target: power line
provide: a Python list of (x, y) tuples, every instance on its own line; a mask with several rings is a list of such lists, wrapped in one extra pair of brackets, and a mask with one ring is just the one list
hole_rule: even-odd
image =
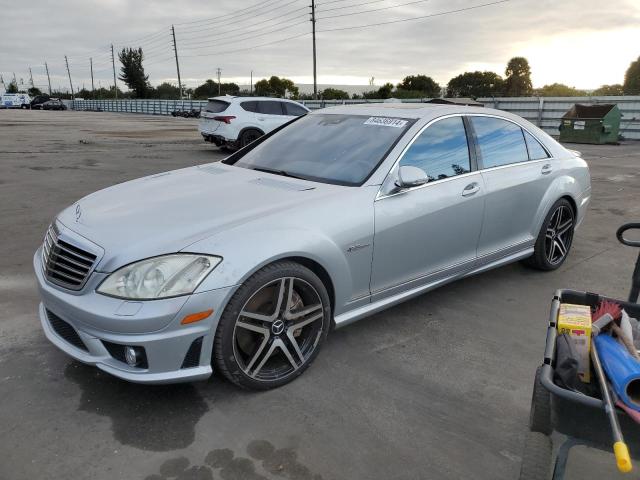
[(227, 14), (202, 19), (193, 21), (179, 23), (173, 24), (178, 26), (187, 25), (199, 24), (201, 23), (205, 24), (209, 22), (218, 23), (221, 21), (224, 21), (230, 18), (234, 18), (242, 14), (246, 15), (250, 13), (249, 10), (261, 9), (267, 6), (271, 3), (276, 2), (276, 4), (286, 0), (268, 0), (246, 8)]
[[(224, 21), (224, 26), (232, 25), (242, 23), (252, 22), (255, 18), (246, 16), (243, 18), (238, 20), (230, 21)], [(186, 29), (186, 34), (195, 33), (205, 31), (210, 31), (211, 25), (204, 28), (192, 29)], [(273, 8), (270, 13), (274, 11), (279, 10), (292, 4), (301, 1), (299, 0), (289, 0), (286, 4)], [(306, 6), (299, 9), (307, 8)]]
[(463, 12), (509, 2), (512, 0), (500, 0), (492, 2), (448, 11), (402, 19), (383, 22), (367, 24), (333, 28), (318, 30), (318, 32), (326, 32), (347, 30), (372, 27), (405, 22), (434, 17), (442, 16), (450, 14)]
[(276, 44), (310, 35), (312, 32), (306, 32), (300, 34), (277, 40), (261, 44), (243, 48), (218, 52), (188, 55), (182, 55), (182, 57), (197, 57), (208, 56), (221, 55), (243, 51), (251, 50), (265, 46)]
[[(303, 20), (303, 21), (283, 27), (271, 30), (255, 35), (250, 36), (246, 38), (239, 39), (223, 42), (215, 42), (216, 46), (230, 44), (252, 39), (286, 30), (303, 24), (307, 24), (308, 20)], [(193, 50), (205, 48), (210, 48), (212, 45), (191, 46), (190, 47), (188, 43), (186, 48), (188, 50)], [(201, 44), (206, 42), (200, 42)]]
[(373, 12), (392, 9), (401, 7), (420, 3), (424, 3), (431, 0), (414, 0), (406, 3), (389, 6), (365, 10), (357, 12), (352, 12), (322, 17), (319, 17), (318, 20), (343, 17), (363, 14)]
[(321, 13), (331, 11), (347, 9), (354, 8), (360, 6), (373, 4), (378, 3), (384, 2), (387, 0), (375, 0), (373, 1), (369, 1), (356, 4), (336, 7), (329, 8), (327, 9), (317, 10), (317, 13)]
[[(220, 37), (231, 38), (236, 35), (229, 36), (228, 34), (240, 30), (245, 30), (245, 33), (251, 33), (263, 30), (266, 28), (270, 28), (290, 21), (305, 17), (306, 19), (307, 14), (298, 15), (294, 17), (287, 17), (290, 15), (301, 10), (305, 10), (309, 7), (306, 6), (292, 11), (284, 16), (288, 18), (283, 18), (281, 15), (255, 23), (251, 26), (259, 25), (270, 22), (281, 17), (282, 20), (271, 25), (266, 25), (257, 29), (247, 31), (245, 26), (237, 27), (233, 29), (217, 32), (213, 36), (205, 35), (198, 35), (187, 38), (187, 43), (198, 38), (211, 38)], [(187, 33), (193, 33), (192, 31)]]

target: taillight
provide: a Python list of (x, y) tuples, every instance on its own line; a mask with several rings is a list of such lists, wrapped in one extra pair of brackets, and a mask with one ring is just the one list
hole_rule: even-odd
[(213, 118), (213, 120), (223, 122), (227, 124), (230, 124), (232, 120), (236, 118), (235, 116), (217, 116)]

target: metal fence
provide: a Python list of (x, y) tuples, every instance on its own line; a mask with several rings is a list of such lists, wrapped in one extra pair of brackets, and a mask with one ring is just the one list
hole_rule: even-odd
[[(621, 133), (625, 138), (640, 140), (640, 96), (593, 96), (591, 97), (520, 97), (480, 98), (476, 100), (486, 106), (507, 111), (521, 116), (553, 135), (559, 135), (560, 118), (576, 103), (589, 104), (616, 103), (623, 115), (621, 123)], [(75, 110), (132, 113), (159, 115), (169, 115), (175, 111), (203, 110), (207, 102), (196, 100), (73, 100), (71, 108)], [(371, 99), (359, 99), (357, 100), (307, 100), (299, 102), (313, 110), (335, 105), (350, 104), (377, 103), (386, 101)], [(403, 99), (402, 103), (421, 103), (430, 99)]]

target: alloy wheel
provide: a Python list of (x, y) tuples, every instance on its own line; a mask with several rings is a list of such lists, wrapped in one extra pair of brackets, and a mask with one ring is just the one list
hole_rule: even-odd
[(573, 237), (574, 215), (572, 210), (564, 205), (560, 205), (553, 213), (547, 226), (545, 238), (545, 252), (547, 260), (551, 265), (557, 265), (563, 261), (567, 255), (571, 246)]
[(236, 319), (233, 335), (233, 350), (236, 361), (245, 374), (254, 380), (263, 381), (281, 380), (299, 370), (313, 354), (325, 328), (325, 310), (321, 297), (315, 288), (306, 281), (296, 277), (283, 277), (269, 282), (258, 289), (244, 305)]

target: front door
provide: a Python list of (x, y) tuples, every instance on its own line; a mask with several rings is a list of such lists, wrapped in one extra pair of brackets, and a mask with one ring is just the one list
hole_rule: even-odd
[(477, 245), (482, 223), (484, 207), (484, 185), (482, 175), (473, 168), (464, 123), (460, 116), (441, 118), (421, 132), (402, 156), (399, 166), (412, 166), (420, 168), (427, 174), (430, 182), (421, 186), (381, 196), (375, 203), (375, 222), (374, 255), (371, 285), (372, 294), (376, 296), (386, 296), (463, 271), (471, 270), (475, 262)]

